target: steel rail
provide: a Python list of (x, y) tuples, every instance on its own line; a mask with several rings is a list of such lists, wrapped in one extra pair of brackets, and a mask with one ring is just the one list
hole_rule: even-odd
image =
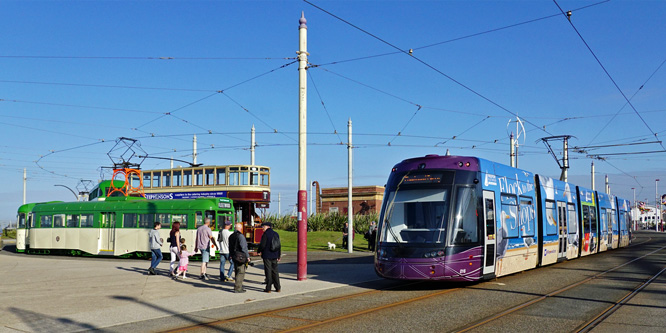
[(495, 320), (539, 302), (549, 298), (583, 284), (596, 279), (606, 274), (633, 263), (662, 250), (666, 249), (666, 245), (662, 247), (637, 258), (616, 266), (610, 269), (566, 286), (549, 293), (515, 306), (491, 316), (487, 317), (472, 324), (456, 330), (455, 332), (466, 332), (472, 329), (477, 328)]
[(661, 270), (661, 271), (654, 275), (652, 277), (635, 288), (620, 300), (616, 302), (591, 320), (584, 324), (579, 327), (575, 332), (588, 332), (590, 331), (609, 317), (618, 310), (625, 304), (666, 271), (666, 267)]

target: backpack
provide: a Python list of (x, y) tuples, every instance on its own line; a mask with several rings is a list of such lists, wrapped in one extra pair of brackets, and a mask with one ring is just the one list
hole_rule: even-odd
[(279, 234), (276, 232), (274, 232), (274, 236), (272, 238), (271, 243), (269, 249), (272, 252), (276, 252), (280, 250), (281, 248), (281, 243), (279, 238)]

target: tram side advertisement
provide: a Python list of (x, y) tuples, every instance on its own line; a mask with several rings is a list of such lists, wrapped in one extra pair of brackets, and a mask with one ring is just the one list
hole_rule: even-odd
[(157, 200), (180, 199), (194, 199), (199, 198), (222, 197), (227, 197), (227, 191), (207, 191), (203, 192), (179, 192), (157, 193), (146, 193), (145, 195), (146, 199), (151, 200)]

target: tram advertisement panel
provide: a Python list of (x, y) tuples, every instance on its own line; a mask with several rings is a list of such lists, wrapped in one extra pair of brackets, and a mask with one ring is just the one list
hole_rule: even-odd
[(536, 214), (535, 205), (535, 190), (533, 173), (499, 164), (481, 160), (480, 164), (483, 181), (483, 188), (494, 192), (499, 215), (496, 221), (496, 276), (505, 275), (536, 267), (537, 262), (538, 246), (535, 221)]

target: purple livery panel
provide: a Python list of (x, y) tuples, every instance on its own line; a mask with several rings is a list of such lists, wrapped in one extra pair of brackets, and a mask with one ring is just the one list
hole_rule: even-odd
[(397, 172), (420, 169), (420, 165), (425, 163), (428, 169), (449, 169), (453, 170), (460, 169), (471, 171), (479, 171), (480, 169), (478, 158), (465, 156), (449, 156), (428, 155), (422, 157), (407, 159), (395, 165), (394, 171)]
[(457, 254), (444, 257), (434, 258), (377, 258), (375, 268), (378, 274), (383, 277), (391, 279), (410, 280), (438, 280), (461, 281), (478, 281), (481, 277), (481, 269), (483, 253), (483, 247), (478, 246)]

